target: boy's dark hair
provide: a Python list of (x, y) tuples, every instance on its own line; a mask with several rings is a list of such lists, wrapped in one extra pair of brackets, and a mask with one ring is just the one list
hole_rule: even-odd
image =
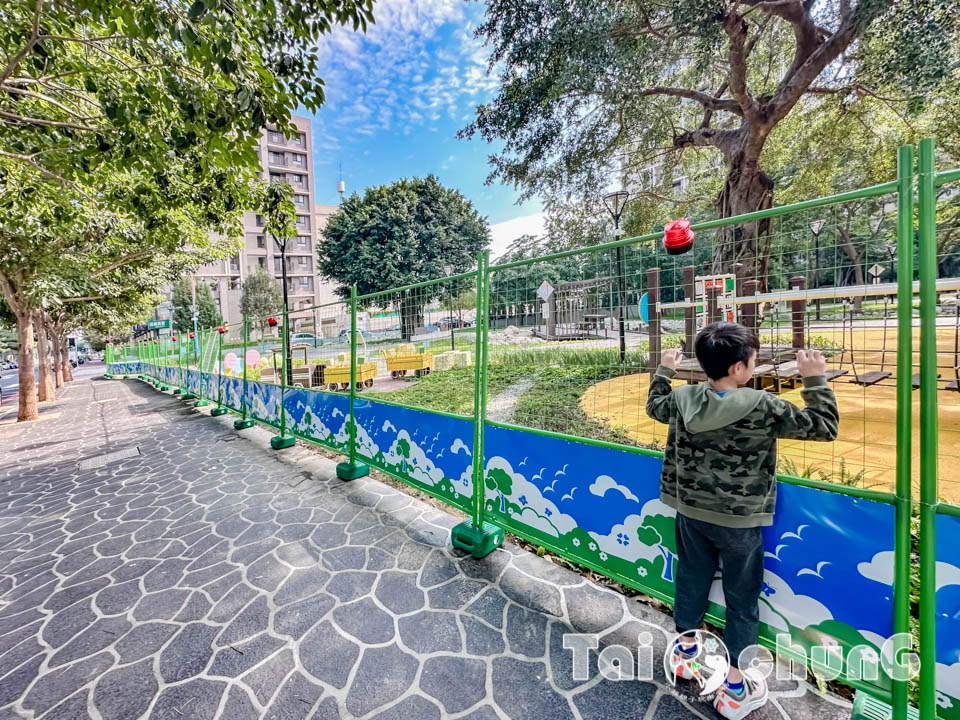
[(707, 326), (698, 333), (695, 342), (695, 354), (706, 375), (711, 379), (718, 380), (727, 376), (730, 367), (738, 362), (747, 363), (753, 351), (759, 351), (760, 345), (758, 336), (740, 324), (728, 322), (717, 322)]

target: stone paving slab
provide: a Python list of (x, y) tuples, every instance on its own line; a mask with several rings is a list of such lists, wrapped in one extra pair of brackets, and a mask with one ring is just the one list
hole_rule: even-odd
[[(450, 549), (451, 516), (368, 477), (347, 484), (335, 478), (335, 463), (301, 446), (277, 453), (269, 449), (270, 432), (259, 428), (235, 433), (230, 416), (215, 419), (135, 380), (109, 381), (97, 377), (77, 380), (63, 394), (59, 417), (0, 435), (0, 718), (127, 720), (144, 717), (174, 720), (252, 719), (515, 720), (716, 718), (711, 706), (673, 697), (657, 661), (653, 681), (612, 682), (596, 672), (597, 656), (591, 653), (590, 681), (573, 679), (571, 653), (563, 648), (564, 632), (597, 633), (601, 643), (635, 646), (641, 633), (650, 637), (658, 661), (672, 629), (670, 618), (509, 544), (480, 561)], [(849, 717), (849, 704), (836, 697), (822, 698), (804, 682), (773, 683), (770, 703), (754, 716), (759, 720)], [(124, 451), (102, 467), (83, 469), (84, 461)]]

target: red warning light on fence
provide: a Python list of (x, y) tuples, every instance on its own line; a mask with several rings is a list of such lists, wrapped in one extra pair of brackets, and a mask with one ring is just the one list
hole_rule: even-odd
[(218, 333), (223, 334), (225, 331), (224, 327), (221, 326), (217, 328)]
[(664, 233), (663, 244), (668, 253), (672, 255), (677, 255), (685, 253), (691, 249), (694, 241), (694, 234), (690, 227), (690, 222), (686, 219), (676, 219), (666, 224), (664, 228)]
[(267, 322), (269, 326), (274, 327), (277, 325), (277, 320), (273, 317), (269, 317)]
[(177, 342), (177, 338), (174, 336), (172, 336), (171, 339), (172, 342)]
[(190, 339), (194, 339), (195, 336), (193, 332), (189, 333), (189, 337)]

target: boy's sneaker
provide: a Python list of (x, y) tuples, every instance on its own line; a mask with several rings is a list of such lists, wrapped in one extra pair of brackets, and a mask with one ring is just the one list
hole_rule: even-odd
[(685, 650), (680, 644), (679, 639), (675, 641), (671, 651), (665, 656), (664, 663), (667, 676), (687, 680), (692, 680), (702, 685), (702, 676), (699, 663), (697, 659), (701, 638), (696, 632), (694, 645)]
[(756, 709), (766, 704), (768, 697), (766, 682), (762, 677), (752, 675), (745, 672), (743, 676), (743, 688), (739, 694), (731, 690), (726, 683), (720, 688), (714, 703), (717, 713), (728, 720), (740, 720)]

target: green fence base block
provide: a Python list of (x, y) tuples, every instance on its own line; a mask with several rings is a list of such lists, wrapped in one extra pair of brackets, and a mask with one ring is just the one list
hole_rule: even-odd
[(336, 469), (337, 475), (340, 479), (347, 481), (359, 478), (369, 474), (369, 466), (364, 463), (351, 463), (347, 461), (338, 464)]
[(180, 396), (181, 401), (182, 400), (189, 400), (196, 399), (197, 396), (189, 392), (183, 392)]
[(241, 419), (234, 421), (233, 425), (235, 429), (239, 430), (244, 429), (248, 429), (253, 427), (255, 423), (252, 419)]
[(481, 528), (474, 527), (472, 521), (468, 520), (455, 526), (452, 531), (451, 536), (453, 546), (469, 552), (477, 559), (484, 557), (502, 544), (504, 533), (502, 529), (490, 523), (485, 522)]
[(104, 376), (104, 378), (109, 379), (113, 379), (114, 377), (113, 375), (109, 373), (105, 373)]
[(228, 413), (227, 409), (222, 407), (218, 407), (211, 411), (210, 415), (215, 417), (224, 415)]
[(164, 392), (170, 391), (172, 387), (164, 384), (161, 384), (157, 386), (158, 389)]
[(185, 391), (181, 388), (175, 388), (173, 392), (174, 395), (179, 395), (184, 393)]
[[(850, 718), (854, 720), (895, 720), (893, 707), (882, 701), (872, 697), (859, 690), (856, 694)], [(919, 712), (915, 707), (908, 706), (906, 720), (919, 720)]]
[(209, 401), (205, 399), (199, 399), (194, 405), (194, 407), (204, 407), (210, 405)]
[(272, 448), (276, 450), (288, 448), (295, 444), (295, 437), (291, 435), (280, 435), (272, 437), (270, 443)]

